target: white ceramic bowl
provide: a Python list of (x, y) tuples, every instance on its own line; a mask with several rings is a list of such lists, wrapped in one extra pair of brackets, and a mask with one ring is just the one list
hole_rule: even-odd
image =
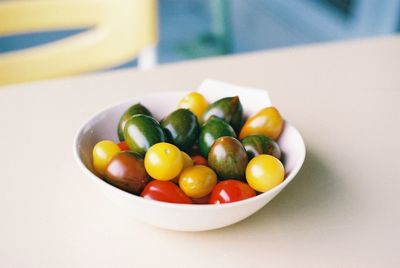
[[(300, 134), (292, 125), (287, 122), (278, 142), (285, 156), (284, 162), (286, 173), (285, 180), (279, 185), (269, 191), (249, 199), (228, 204), (216, 205), (197, 205), (175, 204), (148, 200), (123, 191), (111, 185), (94, 175), (92, 164), (92, 149), (97, 142), (104, 139), (118, 141), (117, 134), (117, 124), (121, 115), (130, 105), (139, 102), (148, 107), (156, 118), (160, 119), (175, 110), (178, 102), (188, 92), (182, 91), (175, 91), (133, 98), (127, 101), (109, 107), (95, 115), (82, 126), (75, 137), (74, 146), (74, 153), (77, 162), (84, 172), (101, 191), (113, 201), (122, 207), (125, 212), (146, 223), (163, 228), (182, 231), (201, 231), (219, 228), (233, 224), (248, 217), (264, 206), (280, 192), (294, 177), (302, 166), (305, 156), (305, 148), (303, 140)], [(199, 90), (211, 102), (225, 96), (239, 96), (243, 106), (245, 114), (249, 115), (270, 104), (269, 98), (266, 91), (236, 88), (235, 87), (223, 91), (210, 89)]]

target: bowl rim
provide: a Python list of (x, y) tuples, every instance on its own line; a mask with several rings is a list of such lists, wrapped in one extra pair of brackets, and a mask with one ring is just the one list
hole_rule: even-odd
[(192, 92), (189, 90), (175, 90), (173, 91), (159, 92), (132, 97), (130, 99), (114, 103), (108, 105), (104, 108), (90, 116), (84, 122), (75, 133), (73, 140), (73, 152), (74, 158), (81, 170), (97, 184), (108, 189), (116, 194), (120, 193), (125, 197), (130, 199), (136, 202), (140, 202), (144, 204), (185, 210), (210, 210), (208, 209), (217, 210), (223, 208), (235, 207), (251, 203), (264, 198), (266, 195), (279, 193), (286, 185), (290, 183), (300, 170), (304, 162), (306, 154), (306, 149), (304, 141), (299, 131), (285, 119), (284, 132), (287, 127), (291, 127), (300, 138), (302, 155), (301, 155), (299, 160), (286, 178), (278, 185), (267, 191), (250, 198), (230, 203), (214, 204), (191, 204), (171, 203), (148, 199), (129, 193), (114, 186), (94, 174), (83, 162), (79, 153), (79, 143), (81, 135), (87, 127), (88, 123), (93, 121), (107, 111), (124, 104), (136, 101), (141, 102), (137, 99), (145, 98), (149, 98), (160, 95), (171, 95), (182, 94), (186, 92)]

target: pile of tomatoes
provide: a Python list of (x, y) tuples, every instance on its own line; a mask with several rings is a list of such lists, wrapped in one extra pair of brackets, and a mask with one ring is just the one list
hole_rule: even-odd
[(196, 204), (214, 204), (229, 203), (253, 197), (259, 193), (266, 192), (284, 181), (285, 170), (281, 160), (281, 151), (276, 141), (280, 135), (284, 126), (284, 121), (276, 107), (266, 107), (245, 120), (240, 100), (237, 96), (223, 98), (209, 104), (201, 94), (192, 91), (178, 103), (178, 108), (159, 122), (155, 119), (147, 108), (139, 103), (133, 105), (126, 110), (119, 120), (118, 129), (119, 144), (109, 140), (99, 141), (93, 148), (93, 166), (96, 173), (107, 182), (125, 191), (149, 199), (173, 203)]

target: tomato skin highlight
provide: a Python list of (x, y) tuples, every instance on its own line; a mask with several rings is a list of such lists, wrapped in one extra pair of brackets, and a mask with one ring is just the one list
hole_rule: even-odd
[(140, 103), (135, 103), (137, 104), (133, 105), (126, 110), (121, 117), (118, 124), (118, 128), (117, 133), (120, 141), (124, 141), (125, 140), (124, 133), (124, 128), (127, 121), (134, 115), (138, 114), (142, 114), (150, 116), (152, 116), (151, 112), (144, 106)]
[(256, 192), (247, 184), (237, 180), (226, 180), (217, 184), (214, 188), (211, 194), (209, 202), (211, 204), (217, 204), (230, 203), (238, 201), (243, 200), (256, 196)]
[(191, 199), (187, 196), (184, 193), (179, 187), (172, 182), (168, 181), (162, 181), (154, 180), (148, 183), (141, 194), (142, 198), (153, 200), (171, 203), (189, 204), (193, 203)]
[(199, 165), (208, 166), (208, 162), (207, 159), (200, 155), (195, 155), (191, 157), (193, 161), (194, 165)]

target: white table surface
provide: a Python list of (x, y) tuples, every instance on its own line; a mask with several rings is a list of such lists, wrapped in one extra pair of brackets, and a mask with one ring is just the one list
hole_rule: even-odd
[[(67, 79), (27, 84), (0, 88), (0, 267), (203, 267), (333, 267), (400, 267), (400, 36), (269, 51), (161, 66), (151, 71), (125, 70)], [(268, 89), (274, 103), (288, 120), (300, 130), (306, 142), (307, 156), (301, 172), (287, 188), (264, 208), (253, 216), (233, 226), (209, 232), (187, 233), (168, 231), (145, 225), (124, 214), (104, 197), (83, 174), (74, 161), (72, 153), (73, 137), (78, 128), (89, 116), (108, 105), (134, 96), (157, 91), (196, 88), (204, 78), (208, 77), (248, 86)]]

